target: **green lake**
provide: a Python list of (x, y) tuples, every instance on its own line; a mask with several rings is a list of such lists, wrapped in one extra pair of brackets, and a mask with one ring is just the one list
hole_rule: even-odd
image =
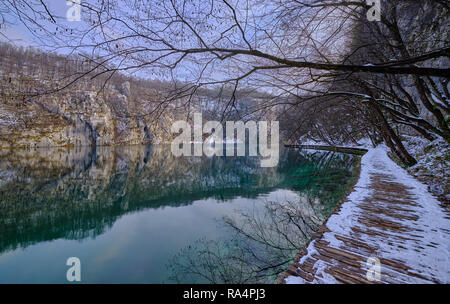
[(259, 157), (174, 157), (166, 144), (153, 146), (60, 148), (25, 150), (0, 150), (0, 283), (66, 283), (67, 262), (68, 257), (77, 257), (81, 262), (81, 283), (272, 283), (289, 264), (295, 255), (332, 211), (355, 180), (358, 157), (354, 155), (324, 151), (281, 148), (278, 167), (261, 169)]

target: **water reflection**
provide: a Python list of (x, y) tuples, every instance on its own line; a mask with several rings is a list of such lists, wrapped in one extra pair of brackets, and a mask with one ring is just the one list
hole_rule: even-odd
[[(47, 241), (59, 240), (53, 246), (66, 246), (59, 241), (90, 239), (83, 244), (71, 244), (87, 255), (90, 267), (98, 270), (91, 278), (91, 282), (159, 282), (168, 280), (178, 282), (253, 282), (270, 278), (284, 267), (284, 263), (292, 258), (294, 252), (308, 239), (346, 190), (346, 184), (350, 183), (355, 160), (353, 156), (338, 153), (281, 149), (279, 167), (261, 169), (258, 157), (173, 157), (169, 146), (157, 146), (113, 147), (0, 151), (0, 269), (9, 269), (0, 276), (0, 282), (13, 277), (14, 263), (6, 260), (29, 261), (33, 258), (24, 256), (23, 248), (44, 248), (47, 255), (59, 255)], [(101, 235), (115, 244), (116, 256), (127, 261), (151, 253), (159, 257), (157, 263), (164, 261), (168, 269), (141, 273), (137, 270), (125, 267), (119, 272), (122, 276), (111, 278), (105, 275), (111, 271), (99, 266), (99, 255), (112, 254), (103, 241), (94, 239)], [(134, 252), (127, 251), (125, 245), (117, 245), (119, 236), (138, 222), (147, 220), (146, 227), (132, 231), (135, 244)], [(146, 229), (163, 229), (164, 238), (151, 235)], [(196, 211), (194, 222), (183, 222), (182, 218)], [(176, 221), (185, 224), (185, 236), (180, 236), (182, 227), (173, 227)], [(146, 269), (143, 264), (156, 262), (149, 257), (139, 261), (142, 269)], [(49, 276), (45, 281), (35, 277), (35, 282), (60, 281)], [(199, 231), (194, 225), (204, 226)], [(149, 244), (143, 247), (143, 240)]]

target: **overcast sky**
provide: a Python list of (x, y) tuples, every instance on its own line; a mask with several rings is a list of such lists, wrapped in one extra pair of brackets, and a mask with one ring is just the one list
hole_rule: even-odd
[[(23, 24), (20, 20), (10, 13), (3, 14), (7, 22), (0, 29), (0, 41), (8, 41), (13, 43), (17, 45), (21, 45), (25, 46), (32, 45), (37, 46), (36, 40), (27, 28)], [(43, 0), (49, 10), (58, 22), (62, 22), (67, 23), (66, 18), (66, 13), (70, 6), (66, 4), (66, 0)], [(71, 22), (72, 26), (76, 26), (78, 22)]]

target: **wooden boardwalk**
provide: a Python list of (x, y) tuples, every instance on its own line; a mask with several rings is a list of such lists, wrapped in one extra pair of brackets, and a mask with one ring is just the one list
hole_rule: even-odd
[[(307, 246), (299, 252), (293, 263), (279, 279), (279, 283), (450, 283), (450, 263), (449, 259), (450, 243), (450, 222), (449, 213), (441, 207), (438, 201), (427, 192), (425, 185), (419, 183), (389, 159), (383, 149), (378, 148), (368, 152), (362, 159), (362, 167), (360, 179), (347, 199), (319, 230)], [(379, 282), (366, 274), (373, 264), (366, 263), (370, 257), (380, 262), (380, 279)]]
[(358, 148), (340, 147), (336, 146), (320, 145), (304, 145), (290, 144), (286, 144), (283, 146), (290, 148), (310, 149), (317, 150), (322, 150), (338, 152), (346, 153), (351, 154), (363, 155), (369, 150), (362, 148)]

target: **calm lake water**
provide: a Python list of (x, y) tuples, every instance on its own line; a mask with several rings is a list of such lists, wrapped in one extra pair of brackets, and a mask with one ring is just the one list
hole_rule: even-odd
[(285, 269), (299, 249), (335, 207), (355, 178), (356, 157), (345, 154), (311, 150), (281, 149), (278, 167), (261, 169), (259, 157), (173, 157), (168, 146), (149, 146), (22, 150), (0, 150), (0, 283), (66, 283), (67, 262), (68, 257), (78, 257), (81, 262), (81, 283), (234, 283), (273, 282), (279, 272)]

